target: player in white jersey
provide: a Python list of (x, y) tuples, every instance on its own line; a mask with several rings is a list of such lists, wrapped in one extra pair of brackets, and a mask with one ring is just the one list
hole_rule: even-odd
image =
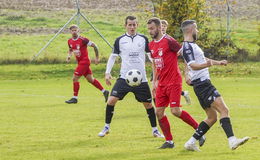
[[(109, 133), (110, 128), (110, 124), (113, 116), (115, 104), (116, 104), (118, 100), (122, 100), (129, 92), (133, 92), (135, 96), (136, 100), (142, 103), (146, 109), (150, 123), (152, 128), (152, 132), (153, 136), (158, 137), (164, 137), (160, 133), (157, 128), (156, 117), (154, 109), (151, 102), (152, 99), (150, 89), (147, 81), (145, 67), (145, 53), (149, 52), (148, 43), (149, 43), (147, 37), (136, 32), (138, 25), (136, 17), (132, 16), (128, 16), (125, 20), (125, 27), (127, 32), (115, 40), (113, 51), (108, 60), (107, 65), (105, 76), (106, 82), (107, 85), (111, 85), (111, 75), (110, 73), (117, 57), (120, 56), (122, 62), (121, 64), (120, 75), (112, 89), (110, 97), (108, 99), (106, 109), (105, 124), (104, 129), (97, 136), (103, 137)], [(136, 69), (140, 71), (143, 75), (142, 82), (139, 86), (133, 87), (130, 86), (126, 83), (125, 78), (126, 73), (132, 69)]]
[(232, 151), (249, 140), (249, 137), (245, 137), (241, 139), (236, 138), (234, 135), (230, 119), (228, 107), (226, 105), (223, 99), (216, 89), (211, 83), (208, 68), (214, 65), (227, 65), (227, 61), (225, 60), (218, 61), (207, 58), (204, 56), (204, 52), (201, 49), (195, 42), (197, 38), (198, 31), (197, 28), (196, 21), (192, 20), (186, 20), (181, 24), (181, 28), (183, 32), (184, 36), (183, 53), (183, 58), (187, 64), (186, 71), (186, 80), (187, 84), (192, 85), (195, 93), (202, 107), (207, 114), (207, 118), (199, 124), (199, 126), (196, 131), (190, 139), (186, 142), (184, 146), (187, 150), (196, 151), (200, 151), (195, 142), (200, 139), (210, 128), (210, 127), (214, 125), (217, 120), (217, 113), (221, 114), (220, 115), (220, 123), (228, 139), (229, 145)]

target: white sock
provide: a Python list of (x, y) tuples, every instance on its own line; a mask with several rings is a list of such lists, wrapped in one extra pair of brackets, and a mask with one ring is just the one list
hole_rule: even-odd
[(154, 132), (155, 131), (159, 129), (156, 127), (152, 127), (152, 131)]
[(192, 136), (188, 141), (187, 143), (196, 143), (196, 139)]
[(103, 94), (105, 91), (105, 89), (100, 90), (102, 91)]
[(78, 99), (78, 96), (73, 96), (72, 98)]
[(105, 127), (106, 127), (110, 128), (110, 124), (107, 124), (106, 122)]
[(232, 141), (236, 140), (236, 137), (234, 136), (232, 136), (228, 138), (229, 143), (234, 142)]
[(170, 140), (165, 141), (171, 144), (173, 144), (173, 142), (174, 141)]

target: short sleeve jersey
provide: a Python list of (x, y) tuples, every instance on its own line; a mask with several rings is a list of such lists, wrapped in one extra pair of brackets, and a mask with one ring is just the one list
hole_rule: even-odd
[(173, 38), (172, 37), (168, 35), (164, 35), (158, 42), (154, 40), (149, 43), (149, 47), (151, 51), (151, 56), (154, 60), (155, 65), (158, 79), (159, 81), (158, 85), (161, 86), (165, 86), (175, 84), (181, 84), (182, 82), (181, 74), (178, 65), (177, 53), (181, 48), (180, 44)]
[(209, 79), (210, 79), (208, 68), (206, 68), (199, 70), (192, 70), (192, 67), (191, 69), (190, 64), (195, 63), (199, 64), (206, 63), (206, 59), (202, 50), (196, 43), (192, 42), (186, 42), (186, 40), (183, 44), (183, 57), (187, 64), (189, 68), (189, 75), (192, 81), (198, 79), (202, 80)]
[(73, 52), (78, 62), (78, 64), (90, 64), (90, 59), (89, 61), (87, 46), (91, 43), (88, 38), (82, 37), (81, 36), (76, 39), (70, 38), (68, 41), (69, 50)]

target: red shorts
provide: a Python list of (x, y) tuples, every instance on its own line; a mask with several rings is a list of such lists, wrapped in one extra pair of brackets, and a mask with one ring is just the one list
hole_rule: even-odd
[(174, 85), (164, 86), (158, 86), (156, 89), (156, 97), (155, 102), (156, 100), (156, 107), (167, 107), (169, 104), (170, 102), (170, 107), (180, 107), (180, 101), (181, 97), (182, 85), (180, 84), (172, 84)]
[(75, 70), (74, 73), (74, 75), (79, 76), (83, 76), (81, 75), (86, 76), (89, 74), (92, 74), (92, 71), (89, 64), (78, 64), (78, 65)]

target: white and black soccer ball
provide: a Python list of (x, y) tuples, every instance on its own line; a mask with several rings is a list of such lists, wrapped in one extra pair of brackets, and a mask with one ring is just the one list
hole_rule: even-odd
[(135, 87), (140, 85), (142, 81), (142, 77), (143, 77), (141, 72), (139, 70), (133, 69), (131, 70), (130, 70), (127, 72), (125, 78), (126, 76), (126, 81), (129, 86)]

